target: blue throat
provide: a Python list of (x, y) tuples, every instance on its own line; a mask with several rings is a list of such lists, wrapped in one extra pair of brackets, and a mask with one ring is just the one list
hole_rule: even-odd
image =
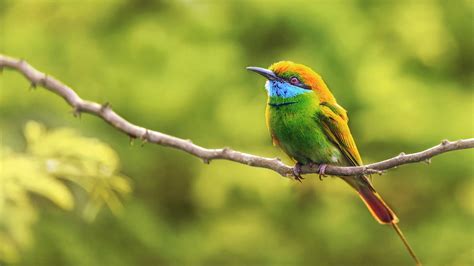
[(312, 90), (303, 89), (303, 88), (289, 84), (289, 83), (276, 80), (268, 80), (265, 84), (265, 88), (269, 97), (291, 98), (301, 94), (308, 93), (312, 93)]

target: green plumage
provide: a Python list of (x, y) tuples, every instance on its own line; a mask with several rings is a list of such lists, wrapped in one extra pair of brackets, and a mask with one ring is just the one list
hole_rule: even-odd
[(314, 100), (314, 94), (311, 92), (288, 98), (274, 97), (270, 97), (267, 106), (267, 116), (269, 129), (273, 139), (291, 157), (302, 164), (306, 164), (311, 162), (336, 164), (341, 162), (341, 154), (336, 146), (329, 140), (324, 131), (319, 114), (321, 110), (317, 101)]

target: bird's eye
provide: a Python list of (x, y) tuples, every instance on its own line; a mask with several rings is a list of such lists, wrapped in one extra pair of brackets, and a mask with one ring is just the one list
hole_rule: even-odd
[(301, 82), (297, 79), (299, 78), (293, 77), (290, 78), (290, 83), (294, 85), (296, 85), (300, 83)]

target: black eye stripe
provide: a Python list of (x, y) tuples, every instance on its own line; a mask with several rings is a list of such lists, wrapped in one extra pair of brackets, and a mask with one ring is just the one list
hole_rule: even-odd
[(307, 90), (311, 90), (311, 87), (307, 85), (303, 84), (299, 84), (301, 85), (297, 85), (300, 87)]
[[(311, 90), (312, 89), (308, 86), (302, 83), (300, 79), (299, 78), (295, 76), (291, 76), (288, 80), (287, 82), (294, 86), (297, 86), (307, 90)], [(297, 84), (293, 84), (291, 81), (294, 77), (298, 82)]]
[[(291, 85), (299, 87), (307, 90), (311, 90), (311, 87), (302, 83), (301, 82), (299, 78), (295, 76), (291, 76), (290, 78), (286, 79), (282, 77), (277, 76), (277, 80), (281, 82), (289, 83)], [(289, 81), (293, 78), (297, 78), (299, 82), (299, 84), (293, 84)]]

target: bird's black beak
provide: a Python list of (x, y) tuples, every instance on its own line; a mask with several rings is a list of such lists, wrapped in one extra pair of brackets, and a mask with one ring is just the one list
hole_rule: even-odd
[(263, 68), (258, 67), (254, 67), (250, 66), (252, 67), (247, 67), (246, 69), (257, 73), (263, 76), (269, 80), (273, 80), (277, 79), (277, 77), (273, 71)]

